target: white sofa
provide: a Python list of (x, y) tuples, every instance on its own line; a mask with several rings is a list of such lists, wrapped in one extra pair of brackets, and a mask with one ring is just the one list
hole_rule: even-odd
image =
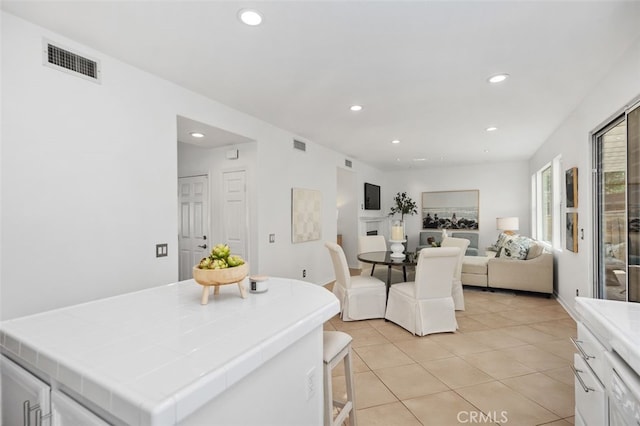
[(462, 268), (462, 285), (518, 290), (548, 294), (553, 294), (553, 254), (545, 251), (541, 243), (535, 241), (529, 250), (525, 259), (517, 259), (501, 257), (494, 257), (497, 253), (488, 251), (488, 255), (483, 257), (465, 256)]

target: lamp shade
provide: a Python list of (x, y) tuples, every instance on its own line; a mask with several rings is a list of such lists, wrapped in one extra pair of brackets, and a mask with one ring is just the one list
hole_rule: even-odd
[(514, 231), (519, 229), (519, 217), (500, 217), (496, 219), (496, 229), (503, 231)]

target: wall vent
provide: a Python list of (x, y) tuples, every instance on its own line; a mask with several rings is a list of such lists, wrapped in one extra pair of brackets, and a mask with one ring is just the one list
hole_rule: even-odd
[(306, 151), (306, 143), (294, 139), (293, 141), (293, 145), (294, 149), (297, 149), (302, 151)]
[(96, 82), (100, 83), (100, 65), (99, 61), (83, 56), (68, 49), (60, 46), (44, 38), (43, 43), (43, 61), (44, 65)]
[(352, 168), (352, 161), (347, 159), (345, 159), (345, 166), (349, 168)]

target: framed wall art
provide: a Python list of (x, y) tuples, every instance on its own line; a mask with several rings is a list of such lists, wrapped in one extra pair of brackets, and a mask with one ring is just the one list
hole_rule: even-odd
[(578, 251), (578, 213), (574, 212), (567, 212), (566, 215), (566, 248), (571, 251), (577, 253)]
[(578, 208), (578, 167), (574, 167), (565, 171), (565, 175), (566, 181), (566, 208)]
[(292, 188), (292, 243), (299, 243), (308, 241), (319, 240), (322, 234), (321, 230), (322, 220), (322, 195), (320, 191), (307, 189), (296, 188)]
[(478, 230), (479, 218), (479, 190), (462, 190), (458, 191), (448, 191), (426, 192), (422, 192), (422, 229), (463, 229)]

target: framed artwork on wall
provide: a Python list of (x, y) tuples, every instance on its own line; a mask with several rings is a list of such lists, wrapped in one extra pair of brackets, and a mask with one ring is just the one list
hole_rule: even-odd
[(322, 235), (321, 229), (322, 221), (321, 217), (322, 209), (322, 195), (319, 190), (315, 190), (296, 188), (292, 188), (292, 243), (299, 243), (308, 241), (319, 240)]
[(566, 208), (578, 208), (578, 167), (574, 167), (565, 171), (566, 183)]
[(449, 191), (427, 192), (422, 192), (422, 229), (461, 229), (478, 230), (479, 216), (479, 190), (462, 190), (458, 191)]
[(567, 212), (566, 215), (566, 248), (571, 251), (577, 253), (578, 251), (578, 212)]

